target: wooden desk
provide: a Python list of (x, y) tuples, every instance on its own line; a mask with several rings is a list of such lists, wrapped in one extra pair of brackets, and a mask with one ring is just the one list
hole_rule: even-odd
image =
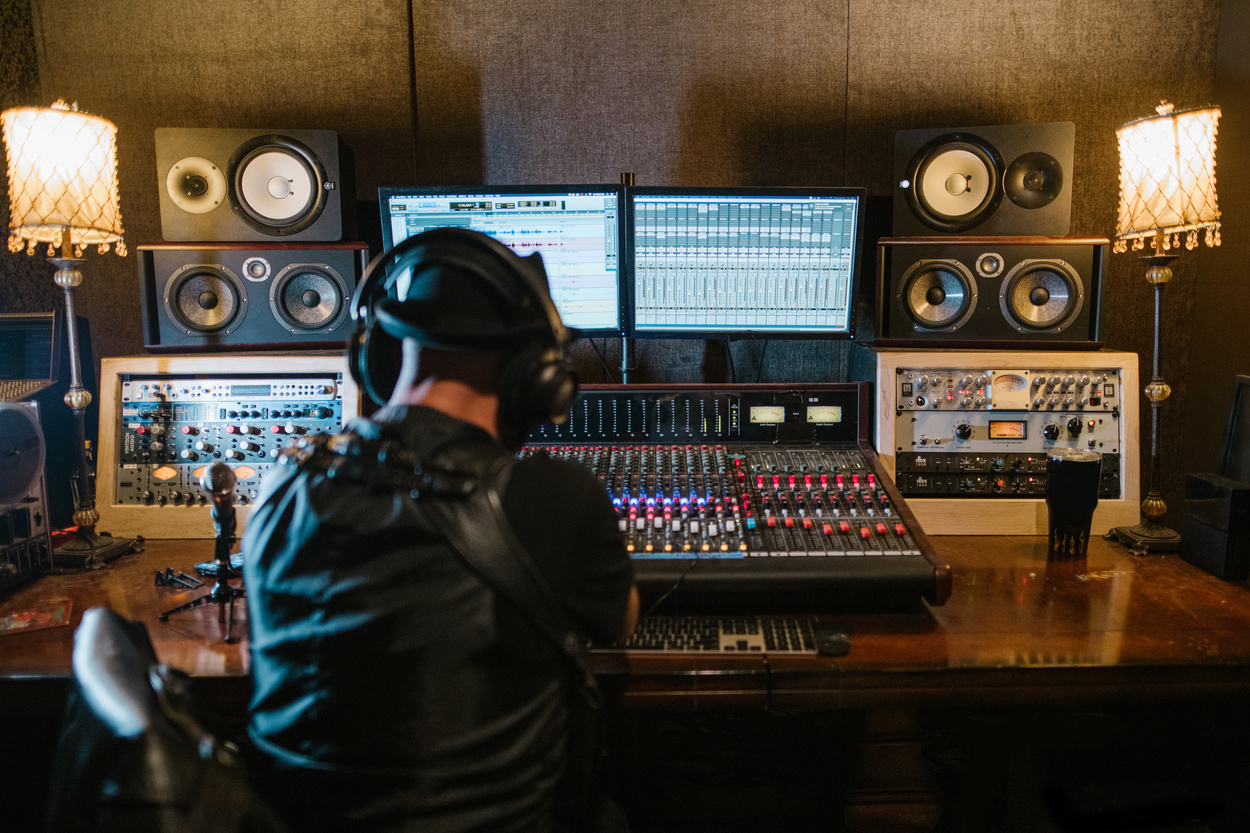
[[(1246, 585), (1223, 582), (1171, 555), (1135, 558), (1117, 544), (1096, 539), (1084, 564), (1047, 564), (1043, 539), (1028, 537), (938, 537), (934, 544), (953, 569), (953, 593), (946, 605), (905, 613), (825, 616), (851, 631), (852, 653), (842, 658), (703, 657), (600, 653), (596, 659), (605, 677), (626, 676), (626, 700), (650, 708), (862, 708), (870, 706), (1115, 700), (1250, 694), (1250, 592)], [(193, 574), (193, 564), (211, 558), (211, 541), (147, 541), (146, 552), (124, 556), (98, 572), (48, 575), (0, 599), (0, 618), (68, 598), (73, 602), (72, 626), (0, 636), (0, 681), (58, 680), (69, 677), (73, 630), (85, 609), (102, 604), (147, 625), (161, 661), (201, 678), (244, 679), (247, 672), (246, 640), (227, 646), (216, 605), (158, 620), (158, 614), (206, 592), (154, 587), (154, 573), (167, 567)], [(245, 632), (247, 603), (239, 603), (238, 618)]]
[[(598, 653), (595, 659), (607, 688), (621, 695), (627, 710), (702, 713), (856, 710), (865, 715), (854, 783), (845, 800), (848, 829), (882, 829), (883, 819), (911, 818), (917, 830), (936, 820), (943, 799), (919, 766), (923, 738), (916, 720), (922, 710), (1044, 706), (1083, 706), (1221, 702), (1250, 694), (1250, 589), (1218, 580), (1172, 555), (1136, 558), (1116, 544), (1096, 539), (1084, 564), (1047, 564), (1042, 538), (940, 537), (933, 542), (952, 568), (953, 593), (945, 606), (908, 613), (827, 616), (851, 631), (852, 653), (842, 658), (735, 657)], [(64, 599), (73, 601), (72, 627), (88, 607), (104, 604), (147, 625), (161, 661), (194, 674), (209, 698), (241, 714), (247, 697), (247, 644), (226, 645), (216, 605), (158, 620), (158, 614), (206, 592), (208, 587), (185, 591), (154, 587), (154, 573), (167, 567), (193, 574), (193, 564), (211, 557), (210, 541), (151, 541), (143, 553), (127, 555), (97, 572), (46, 576), (0, 601), (0, 617)], [(72, 626), (0, 636), (0, 701), (11, 707), (60, 711), (70, 670)], [(247, 607), (238, 607), (240, 630), (245, 632)]]

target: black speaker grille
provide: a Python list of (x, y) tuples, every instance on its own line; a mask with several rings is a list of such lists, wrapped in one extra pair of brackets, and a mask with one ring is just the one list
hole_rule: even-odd
[(229, 329), (238, 317), (244, 302), (244, 293), (238, 279), (219, 267), (195, 266), (190, 267), (170, 283), (165, 303), (171, 317), (186, 330), (193, 333), (214, 333)]

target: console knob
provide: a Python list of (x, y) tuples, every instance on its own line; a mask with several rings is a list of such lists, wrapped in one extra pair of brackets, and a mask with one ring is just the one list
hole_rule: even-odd
[(1036, 397), (1033, 402), (1034, 407), (1038, 409), (1042, 408), (1045, 402), (1044, 397)]
[(917, 396), (915, 399), (915, 405), (922, 407), (927, 404), (927, 399), (923, 396)]
[(1067, 429), (1070, 436), (1074, 438), (1079, 436), (1082, 429), (1082, 425), (1080, 419), (1072, 418), (1067, 424)]
[(1044, 377), (1040, 376), (1033, 377), (1032, 386), (1035, 387), (1039, 387), (1045, 382)]
[(1048, 384), (1052, 388), (1060, 384), (1060, 377), (1056, 376), (1049, 377)]
[(202, 440), (196, 442), (194, 446), (197, 451), (205, 452), (207, 453), (213, 451), (213, 446), (207, 442)]
[(181, 451), (179, 456), (184, 459), (192, 461), (198, 460), (198, 455), (194, 450), (186, 449)]
[(960, 384), (961, 388), (968, 388), (972, 383), (972, 377), (969, 375), (964, 375), (960, 380)]
[(1074, 376), (1068, 375), (1064, 380), (1063, 384), (1066, 387), (1073, 385), (1076, 381)]
[(1078, 387), (1084, 387), (1090, 383), (1090, 377), (1084, 374), (1077, 382)]
[(985, 387), (988, 382), (988, 378), (984, 375), (979, 375), (976, 380), (976, 386), (981, 388)]
[(986, 402), (985, 397), (977, 397), (974, 403), (975, 407), (980, 408), (984, 406)]
[(164, 443), (159, 441), (152, 441), (149, 446), (149, 449), (154, 452), (158, 452), (162, 451), (165, 447)]
[(967, 408), (971, 405), (972, 401), (971, 397), (963, 397), (960, 402), (961, 407)]
[(242, 460), (245, 456), (242, 451), (235, 449), (229, 449), (225, 452), (225, 456), (230, 459), (238, 460)]
[(972, 429), (971, 425), (965, 423), (957, 426), (955, 431), (956, 437), (962, 440), (966, 440), (970, 438), (972, 434)]
[(917, 383), (918, 389), (922, 390), (928, 385), (929, 381), (929, 377), (922, 375), (919, 379)]
[(1048, 424), (1043, 429), (1043, 434), (1046, 439), (1050, 441), (1053, 441), (1058, 439), (1060, 431), (1060, 427), (1055, 424)]

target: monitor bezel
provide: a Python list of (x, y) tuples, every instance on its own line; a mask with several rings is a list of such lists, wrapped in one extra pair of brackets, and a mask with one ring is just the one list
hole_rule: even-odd
[(395, 245), (391, 231), (389, 201), (392, 197), (413, 196), (444, 196), (462, 194), (467, 196), (512, 195), (562, 195), (605, 192), (615, 194), (618, 202), (617, 215), (618, 219), (617, 236), (618, 258), (617, 283), (617, 326), (613, 328), (577, 328), (579, 335), (589, 338), (594, 337), (622, 336), (626, 335), (628, 308), (625, 293), (628, 282), (625, 277), (628, 261), (625, 213), (626, 205), (625, 187), (618, 183), (571, 183), (573, 184), (489, 185), (388, 186), (378, 187), (383, 250), (388, 250)]
[[(860, 272), (865, 233), (865, 213), (867, 205), (867, 189), (861, 187), (799, 186), (689, 187), (638, 186), (625, 189), (627, 250), (630, 256), (628, 275), (624, 288), (626, 292), (625, 322), (628, 337), (639, 339), (767, 340), (853, 340), (856, 336), (856, 309), (860, 283)], [(634, 298), (634, 257), (635, 251), (634, 216), (636, 196), (711, 197), (761, 197), (802, 198), (810, 197), (851, 198), (857, 200), (849, 296), (847, 329), (843, 332), (831, 331), (753, 330), (735, 326), (712, 330), (655, 329), (639, 330), (636, 325)]]

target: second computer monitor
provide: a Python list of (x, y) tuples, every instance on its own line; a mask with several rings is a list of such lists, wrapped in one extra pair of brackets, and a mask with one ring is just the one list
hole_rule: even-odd
[(642, 337), (849, 337), (853, 334), (856, 277), (861, 246), (865, 190), (854, 188), (675, 188), (641, 187), (629, 190), (628, 248), (633, 258), (630, 309), (631, 333)]
[[(541, 252), (553, 300), (565, 323), (589, 335), (621, 334), (624, 327), (621, 285), (623, 192), (620, 186), (602, 185), (512, 186), (380, 187), (384, 247), (389, 248), (415, 234), (436, 227), (456, 226), (478, 230), (501, 241), (522, 256)], [(402, 286), (407, 282), (399, 275), (397, 285)]]

